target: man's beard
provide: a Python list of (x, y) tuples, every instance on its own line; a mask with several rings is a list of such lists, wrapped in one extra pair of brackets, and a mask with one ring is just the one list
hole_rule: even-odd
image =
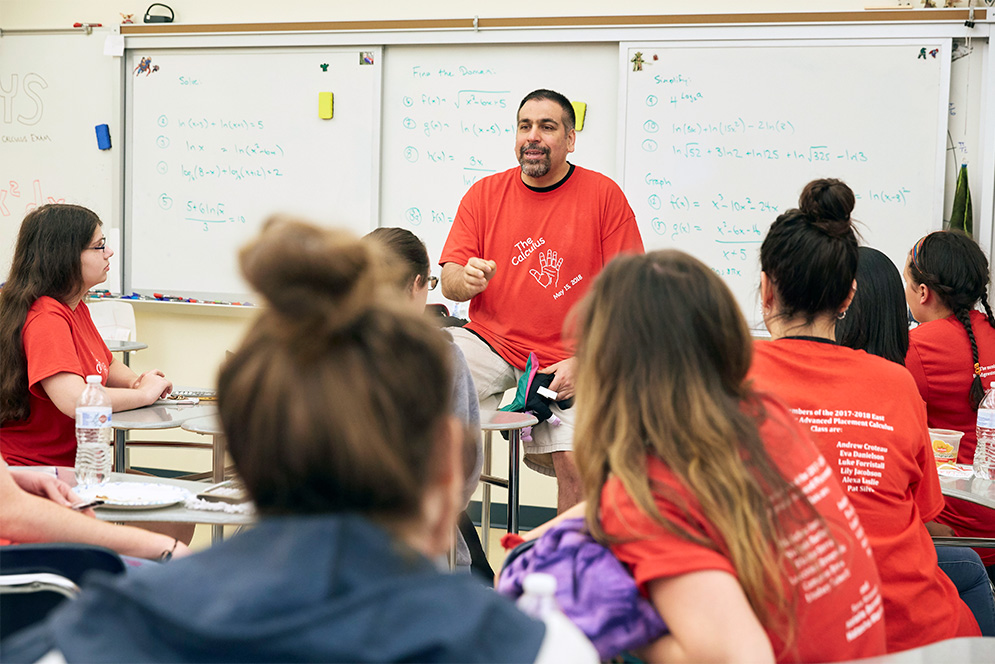
[[(519, 161), (523, 173), (532, 178), (540, 178), (548, 174), (551, 168), (551, 161), (549, 157), (550, 149), (533, 145), (525, 145), (520, 148)], [(536, 160), (527, 160), (524, 154), (526, 150), (533, 150), (538, 149), (543, 151), (543, 158)]]

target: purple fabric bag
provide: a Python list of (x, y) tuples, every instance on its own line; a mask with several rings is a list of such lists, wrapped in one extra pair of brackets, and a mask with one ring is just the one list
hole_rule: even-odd
[(622, 563), (606, 548), (594, 540), (587, 532), (582, 518), (564, 520), (535, 540), (523, 543), (510, 552), (500, 576), (497, 587), (499, 593), (514, 599), (522, 594), (522, 582), (529, 573), (539, 572), (553, 575), (557, 581), (556, 599), (564, 613), (594, 644), (602, 660), (607, 660), (626, 650), (643, 646), (666, 634), (668, 629), (656, 610), (639, 592), (632, 577)]

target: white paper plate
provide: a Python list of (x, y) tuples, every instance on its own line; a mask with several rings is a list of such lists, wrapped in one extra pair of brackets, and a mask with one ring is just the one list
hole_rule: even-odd
[(190, 493), (185, 489), (171, 485), (139, 482), (109, 482), (102, 484), (77, 486), (73, 489), (80, 497), (86, 500), (101, 499), (106, 502), (97, 509), (155, 509), (170, 506), (186, 500)]

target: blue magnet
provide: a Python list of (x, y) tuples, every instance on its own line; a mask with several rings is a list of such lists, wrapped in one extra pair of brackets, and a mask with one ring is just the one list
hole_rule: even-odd
[(111, 142), (109, 132), (109, 128), (107, 124), (100, 124), (95, 127), (98, 146), (99, 150), (107, 150), (111, 148)]

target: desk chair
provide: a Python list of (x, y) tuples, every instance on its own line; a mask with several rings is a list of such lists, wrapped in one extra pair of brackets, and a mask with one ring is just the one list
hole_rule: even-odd
[[(137, 326), (133, 306), (127, 302), (111, 300), (88, 303), (92, 321), (103, 339), (108, 341), (127, 342), (137, 342)], [(130, 363), (130, 350), (123, 350), (123, 362), (127, 367)]]
[(124, 573), (124, 563), (116, 553), (103, 547), (80, 544), (55, 543), (51, 544), (26, 544), (0, 547), (0, 638), (4, 638), (43, 619), (62, 602), (79, 594), (79, 587), (87, 574), (96, 570), (117, 574)]
[[(538, 418), (528, 413), (495, 411), (489, 413), (481, 412), (481, 428), (484, 433), (483, 468), (480, 478), (482, 485), (481, 538), (485, 555), (489, 553), (489, 540), (491, 497), (491, 486), (497, 486), (508, 490), (507, 509), (507, 533), (517, 533), (519, 529), (520, 506), (519, 483), (521, 430), (525, 427), (534, 426), (538, 423)], [(507, 478), (502, 478), (491, 475), (491, 436), (494, 431), (509, 431), (509, 469)]]

